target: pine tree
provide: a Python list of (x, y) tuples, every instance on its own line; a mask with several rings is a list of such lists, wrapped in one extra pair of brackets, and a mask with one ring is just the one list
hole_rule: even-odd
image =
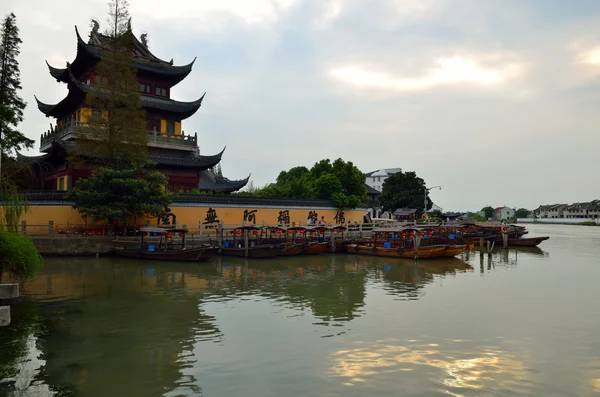
[(78, 129), (79, 141), (76, 149), (72, 154), (76, 158), (96, 159), (100, 165), (116, 168), (123, 168), (144, 160), (147, 153), (147, 137), (146, 115), (142, 107), (139, 83), (130, 45), (132, 36), (127, 0), (111, 0), (109, 4), (109, 27), (104, 34), (102, 59), (96, 64), (96, 76), (85, 99), (85, 107), (93, 109), (90, 122)]
[[(34, 141), (28, 138), (16, 129), (17, 125), (23, 120), (23, 111), (27, 104), (19, 97), (18, 92), (21, 88), (19, 64), (17, 58), (20, 52), (19, 45), (23, 42), (20, 38), (15, 15), (11, 12), (2, 22), (0, 30), (0, 162), (2, 159), (2, 154), (7, 152), (12, 149), (33, 148)], [(0, 177), (2, 176), (0, 167)]]

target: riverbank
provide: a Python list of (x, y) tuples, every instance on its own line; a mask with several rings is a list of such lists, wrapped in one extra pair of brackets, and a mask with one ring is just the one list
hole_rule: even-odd
[(582, 218), (580, 219), (560, 218), (518, 218), (517, 221), (518, 224), (546, 224), (565, 225), (588, 226), (600, 226), (600, 219), (586, 219)]
[(31, 238), (39, 253), (44, 256), (84, 256), (109, 255), (113, 253), (115, 245), (114, 241), (114, 237), (106, 236), (107, 237), (99, 236), (88, 237), (84, 236), (69, 236), (69, 237), (57, 235), (58, 236), (32, 236)]

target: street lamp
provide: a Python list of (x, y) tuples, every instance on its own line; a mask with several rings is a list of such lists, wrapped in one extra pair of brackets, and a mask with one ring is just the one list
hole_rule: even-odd
[(424, 214), (428, 213), (427, 212), (427, 207), (428, 203), (427, 198), (427, 193), (431, 190), (437, 188), (441, 190), (443, 188), (440, 186), (432, 186), (434, 187), (426, 188), (425, 187), (424, 196)]

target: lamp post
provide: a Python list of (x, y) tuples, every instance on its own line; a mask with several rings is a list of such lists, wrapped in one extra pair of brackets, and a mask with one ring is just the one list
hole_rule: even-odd
[(442, 187), (440, 186), (432, 186), (434, 187), (426, 188), (425, 187), (424, 196), (424, 214), (428, 213), (427, 212), (427, 207), (428, 203), (427, 198), (427, 193), (431, 190), (437, 188), (441, 190)]

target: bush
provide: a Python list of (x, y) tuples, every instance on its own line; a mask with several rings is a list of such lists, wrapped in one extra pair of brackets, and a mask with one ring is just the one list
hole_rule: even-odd
[(32, 241), (29, 237), (7, 232), (0, 232), (0, 256), (1, 260), (0, 267), (4, 270), (21, 279), (32, 278), (35, 274), (42, 266), (42, 259), (40, 255)]

